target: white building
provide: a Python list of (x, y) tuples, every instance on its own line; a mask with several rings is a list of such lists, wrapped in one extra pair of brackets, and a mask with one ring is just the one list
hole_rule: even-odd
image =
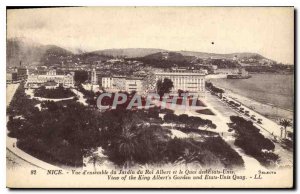
[(166, 78), (170, 79), (173, 83), (174, 87), (172, 89), (171, 93), (178, 93), (178, 90), (188, 91), (191, 94), (197, 95), (199, 97), (205, 97), (205, 74), (202, 72), (197, 71), (181, 70), (172, 70), (174, 71), (166, 72), (157, 72), (155, 73), (155, 77), (156, 81), (160, 80), (164, 80)]
[(126, 78), (125, 81), (125, 90), (130, 93), (131, 92), (136, 91), (138, 93), (142, 93), (143, 91), (143, 78), (137, 77), (134, 77), (130, 78)]
[(139, 77), (133, 77), (117, 76), (113, 76), (111, 77), (102, 77), (102, 87), (106, 90), (114, 92), (121, 91), (126, 91), (130, 93), (131, 92), (135, 91), (138, 93), (144, 92), (143, 91), (143, 78)]
[(25, 87), (32, 88), (37, 88), (41, 86), (46, 84), (48, 82), (53, 82), (57, 83), (57, 85), (61, 84), (66, 88), (70, 88), (74, 87), (74, 73), (70, 73), (65, 75), (58, 75), (56, 74), (56, 70), (49, 70), (46, 75), (33, 75), (35, 74), (28, 75), (28, 77)]

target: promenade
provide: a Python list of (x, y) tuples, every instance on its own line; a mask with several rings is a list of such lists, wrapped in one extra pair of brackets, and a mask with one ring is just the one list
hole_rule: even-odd
[[(228, 94), (222, 95), (228, 99), (228, 101), (233, 101), (236, 103), (241, 104), (241, 107), (239, 108), (244, 108), (244, 112), (249, 111), (249, 115), (254, 117), (256, 120), (261, 119), (262, 119), (262, 123), (260, 124), (252, 120), (255, 125), (261, 127), (261, 128), (277, 138), (280, 138), (281, 136), (281, 130), (282, 126), (280, 124), (258, 112), (256, 107), (260, 106), (262, 105), (254, 106), (249, 106), (246, 102), (246, 106), (244, 103), (245, 103), (245, 99), (244, 101), (243, 98), (238, 95), (234, 95), (232, 93)], [(243, 114), (239, 113), (237, 110), (233, 110), (241, 116), (248, 120), (251, 120)], [(287, 130), (291, 132), (293, 132), (293, 128), (292, 127), (288, 127)], [(222, 101), (225, 105), (232, 109), (231, 107), (224, 102)], [(273, 108), (274, 112), (275, 111), (279, 109)], [(251, 103), (253, 104), (257, 103), (252, 101)], [(271, 110), (265, 110), (268, 111), (273, 111)], [(249, 99), (246, 100), (250, 101)]]
[(226, 91), (226, 95), (245, 106), (249, 107), (249, 109), (254, 110), (254, 111), (266, 116), (268, 118), (272, 120), (277, 121), (283, 118), (288, 119), (293, 119), (293, 110), (290, 110), (277, 107), (275, 105), (269, 104), (264, 104), (260, 102), (254, 100), (237, 94), (227, 90), (224, 91)]
[[(249, 111), (249, 115), (254, 115), (256, 119), (262, 119), (262, 124), (259, 124), (243, 114), (229, 106), (226, 102), (223, 101), (218, 97), (207, 92), (206, 97), (204, 101), (209, 108), (219, 117), (225, 122), (230, 123), (230, 116), (239, 116), (244, 118), (244, 119), (252, 121), (257, 128), (260, 129), (260, 133), (270, 140), (273, 140), (275, 147), (274, 153), (279, 155), (280, 159), (280, 166), (293, 166), (293, 153), (287, 150), (282, 147), (279, 141), (280, 140), (281, 126), (275, 122), (256, 112), (242, 105), (245, 111)], [(225, 98), (235, 101), (235, 99), (233, 99), (228, 96)], [(228, 129), (228, 126), (222, 126)], [(217, 120), (213, 120), (214, 122)], [(276, 137), (276, 142), (275, 140)]]

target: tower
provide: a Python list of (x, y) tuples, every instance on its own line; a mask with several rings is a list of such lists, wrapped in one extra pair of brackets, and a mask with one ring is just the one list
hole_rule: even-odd
[(97, 85), (97, 76), (95, 68), (93, 68), (91, 75), (91, 84), (93, 85)]

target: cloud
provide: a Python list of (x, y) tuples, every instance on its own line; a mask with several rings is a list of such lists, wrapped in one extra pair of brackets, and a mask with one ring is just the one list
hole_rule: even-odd
[[(81, 47), (86, 50), (96, 50), (110, 48), (130, 48), (134, 47), (159, 48), (170, 50), (187, 50), (218, 53), (247, 52), (257, 52), (269, 58), (284, 62), (293, 63), (293, 34), (294, 30), (293, 25), (293, 8), (217, 8), (193, 7), (189, 8), (185, 7), (178, 8), (174, 7), (142, 7), (138, 8), (128, 7), (84, 7), (79, 8), (61, 8), (12, 10), (8, 11), (7, 24), (7, 34), (8, 38), (21, 36), (28, 37), (43, 44), (54, 44), (66, 47)], [(210, 44), (213, 40), (216, 44), (213, 46)]]

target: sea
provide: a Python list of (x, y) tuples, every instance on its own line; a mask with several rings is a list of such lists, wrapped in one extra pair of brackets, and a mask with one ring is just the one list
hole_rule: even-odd
[(268, 104), (280, 108), (288, 110), (293, 110), (294, 104), (294, 74), (251, 74), (252, 77), (248, 79), (228, 79), (224, 78), (216, 79), (209, 79), (213, 84), (220, 87), (240, 95), (254, 100), (261, 103)]

